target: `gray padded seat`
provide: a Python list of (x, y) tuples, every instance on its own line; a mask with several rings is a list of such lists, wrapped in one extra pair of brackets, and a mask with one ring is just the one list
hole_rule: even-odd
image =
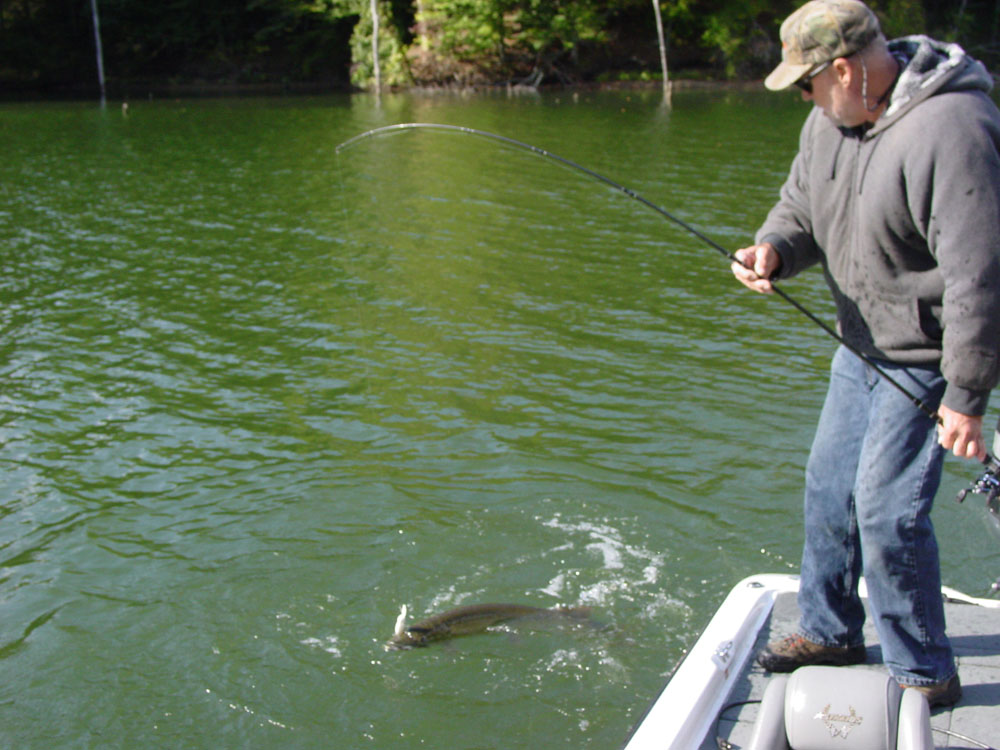
[(788, 675), (774, 675), (767, 686), (747, 750), (933, 750), (929, 708), (925, 697), (917, 690), (902, 690), (892, 678), (875, 670), (813, 666), (803, 667)]

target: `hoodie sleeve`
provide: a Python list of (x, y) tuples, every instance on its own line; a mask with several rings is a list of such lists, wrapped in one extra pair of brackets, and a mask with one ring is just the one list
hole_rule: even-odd
[(788, 278), (817, 263), (822, 258), (813, 236), (810, 216), (809, 173), (813, 166), (812, 151), (812, 130), (815, 126), (819, 108), (814, 108), (800, 132), (799, 149), (786, 180), (781, 189), (779, 201), (771, 210), (756, 236), (756, 243), (761, 244), (767, 242), (773, 244), (781, 257), (782, 262), (777, 278)]
[(980, 415), (985, 412), (990, 392), (1000, 381), (1000, 115), (986, 96), (952, 95), (942, 94), (926, 103), (937, 109), (930, 121), (934, 132), (923, 134), (923, 147), (911, 151), (905, 173), (913, 218), (925, 233), (927, 244), (939, 267), (944, 283), (941, 316), (943, 328), (941, 368), (948, 384), (942, 404), (964, 414)]

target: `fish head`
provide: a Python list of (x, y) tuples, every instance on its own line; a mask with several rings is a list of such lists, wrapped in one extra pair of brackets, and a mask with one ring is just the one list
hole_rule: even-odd
[(402, 633), (395, 634), (385, 645), (386, 650), (403, 650), (426, 646), (428, 642), (426, 633), (416, 630), (408, 629)]

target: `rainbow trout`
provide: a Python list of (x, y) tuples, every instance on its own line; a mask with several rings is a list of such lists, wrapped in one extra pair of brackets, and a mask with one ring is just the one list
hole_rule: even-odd
[(535, 618), (567, 617), (577, 619), (587, 619), (590, 613), (587, 607), (558, 607), (549, 609), (524, 605), (501, 603), (487, 603), (461, 606), (432, 616), (411, 625), (406, 624), (407, 608), (404, 604), (396, 621), (394, 635), (386, 645), (387, 650), (395, 650), (426, 646), (431, 642), (448, 639), (453, 637), (481, 632), (494, 625), (511, 620), (530, 617)]

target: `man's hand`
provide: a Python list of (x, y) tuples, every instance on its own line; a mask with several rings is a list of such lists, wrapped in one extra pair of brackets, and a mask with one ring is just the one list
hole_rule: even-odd
[(766, 243), (737, 250), (734, 254), (739, 262), (734, 262), (731, 267), (734, 274), (739, 281), (752, 290), (763, 293), (770, 293), (774, 290), (769, 278), (779, 269), (781, 262), (780, 256), (772, 244)]
[(938, 441), (945, 449), (953, 452), (958, 458), (977, 458), (981, 461), (985, 460), (987, 452), (985, 441), (982, 434), (983, 416), (974, 417), (962, 414), (942, 405), (938, 410), (938, 414), (941, 419), (941, 423), (938, 427)]

